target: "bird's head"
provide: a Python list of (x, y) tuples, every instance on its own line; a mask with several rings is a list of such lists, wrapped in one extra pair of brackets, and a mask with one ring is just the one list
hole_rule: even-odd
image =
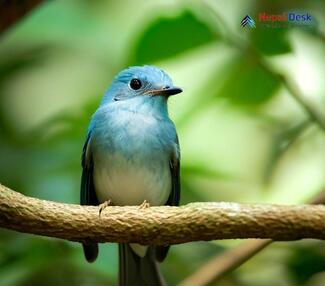
[(177, 94), (182, 92), (182, 89), (174, 86), (172, 80), (165, 72), (158, 68), (153, 66), (134, 66), (126, 69), (120, 72), (113, 81), (104, 98), (102, 103), (106, 103), (114, 101), (121, 101), (131, 99), (137, 97), (145, 97), (149, 98), (158, 97), (162, 97), (167, 99), (169, 96)]

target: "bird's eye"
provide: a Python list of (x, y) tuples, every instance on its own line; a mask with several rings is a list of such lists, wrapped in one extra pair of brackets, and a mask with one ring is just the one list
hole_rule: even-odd
[(130, 88), (134, 90), (137, 90), (141, 88), (142, 84), (140, 80), (138, 79), (132, 79), (129, 84)]

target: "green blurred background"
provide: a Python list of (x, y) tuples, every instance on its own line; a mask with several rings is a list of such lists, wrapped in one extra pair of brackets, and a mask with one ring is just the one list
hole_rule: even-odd
[[(254, 1), (247, 0), (189, 1), (164, 0), (146, 1), (49, 1), (42, 4), (0, 37), (0, 183), (27, 195), (50, 200), (72, 203), (79, 203), (80, 157), (88, 123), (104, 92), (117, 72), (128, 66), (136, 64), (153, 64), (163, 68), (184, 91), (181, 95), (173, 97), (169, 103), (170, 114), (178, 129), (182, 153), (182, 204), (194, 201), (220, 201), (281, 203), (290, 204), (303, 203), (325, 188), (325, 131), (317, 124), (311, 121), (305, 109), (285, 87), (277, 72), (284, 74), (297, 85), (307, 104), (325, 119), (325, 2), (321, 0), (289, 1), (266, 0)], [(115, 244), (101, 245), (99, 259), (93, 264), (86, 264), (79, 244), (2, 230), (0, 232), (0, 286), (20, 285), (116, 285), (118, 267), (117, 248)], [(298, 242), (275, 243), (219, 282), (218, 285), (257, 285), (265, 286), (299, 285), (318, 286), (325, 285), (325, 244), (311, 239)], [(176, 285), (211, 258), (239, 244), (239, 240), (190, 243), (173, 247), (162, 268), (169, 285)], [(241, 28), (240, 20), (249, 13), (256, 20), (259, 12), (285, 12), (290, 10), (308, 12), (317, 19), (309, 28)], [(263, 60), (271, 70), (263, 66)]]

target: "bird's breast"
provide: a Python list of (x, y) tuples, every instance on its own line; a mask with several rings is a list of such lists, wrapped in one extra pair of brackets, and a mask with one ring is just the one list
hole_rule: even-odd
[(116, 205), (139, 205), (145, 200), (152, 205), (161, 205), (165, 204), (171, 191), (171, 177), (169, 163), (170, 155), (174, 146), (174, 142), (171, 136), (173, 130), (169, 130), (170, 126), (152, 117), (134, 113), (128, 114), (118, 113), (113, 117), (108, 117), (105, 125), (99, 126), (94, 135), (94, 169), (94, 181), (96, 192), (98, 199), (102, 202), (109, 199)]

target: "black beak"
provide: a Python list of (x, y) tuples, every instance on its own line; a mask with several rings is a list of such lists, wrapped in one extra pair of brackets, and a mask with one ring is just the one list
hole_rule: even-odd
[(147, 93), (151, 94), (153, 96), (160, 96), (158, 95), (169, 96), (174, 95), (182, 92), (183, 90), (181, 88), (175, 87), (165, 87), (165, 88), (157, 90), (152, 90)]

